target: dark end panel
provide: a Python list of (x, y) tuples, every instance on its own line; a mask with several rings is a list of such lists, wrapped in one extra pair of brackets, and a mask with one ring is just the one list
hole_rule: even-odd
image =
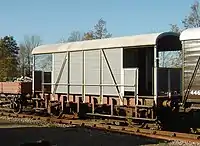
[(181, 90), (182, 88), (182, 69), (180, 68), (174, 68), (170, 69), (171, 74), (170, 78), (171, 82), (171, 89), (174, 91), (179, 91), (180, 94), (182, 94)]
[[(42, 92), (42, 79), (43, 75), (42, 75), (44, 72), (44, 83), (51, 83), (51, 72), (45, 72), (39, 71), (35, 71), (34, 74), (35, 78), (34, 79), (34, 85), (35, 85), (34, 87), (36, 92)], [(47, 92), (51, 92), (51, 85), (44, 85), (44, 91)]]
[(129, 48), (125, 48), (124, 50), (123, 48), (123, 68), (133, 68), (138, 67), (139, 62), (138, 58), (139, 59), (138, 57), (139, 53), (138, 49)]
[[(44, 83), (51, 83), (51, 72), (44, 72)], [(51, 91), (51, 85), (45, 85), (44, 87), (44, 91), (50, 93)]]
[(41, 81), (42, 77), (42, 71), (34, 71), (34, 88), (36, 92), (41, 92), (42, 90), (42, 84), (41, 86), (42, 80)]
[(158, 91), (159, 95), (161, 95), (169, 91), (169, 87), (172, 94), (176, 94), (174, 93), (180, 94), (181, 92), (181, 86), (182, 88), (181, 81), (182, 69), (178, 68), (158, 68)]

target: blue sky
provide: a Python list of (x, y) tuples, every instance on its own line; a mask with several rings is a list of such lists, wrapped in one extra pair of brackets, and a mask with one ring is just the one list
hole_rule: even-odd
[(93, 28), (94, 24), (101, 18), (107, 21), (107, 29), (112, 33), (114, 37), (121, 36), (155, 32), (164, 31), (169, 30), (169, 24), (175, 23), (181, 26), (181, 21), (190, 11), (190, 7), (194, 0), (70, 0), (6, 0), (0, 0), (0, 36), (13, 35), (18, 42), (24, 41), (23, 40), (24, 35), (40, 35), (44, 43), (56, 43), (61, 37), (67, 38), (72, 30), (77, 30), (84, 32)]

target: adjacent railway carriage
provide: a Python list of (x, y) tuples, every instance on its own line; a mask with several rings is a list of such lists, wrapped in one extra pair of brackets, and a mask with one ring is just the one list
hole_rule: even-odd
[(195, 28), (191, 29), (188, 29), (182, 32), (180, 36), (180, 40), (182, 41), (183, 55), (183, 103), (187, 103), (185, 105), (186, 107), (195, 108), (200, 108), (199, 106), (200, 100), (200, 82), (199, 78), (200, 72), (199, 73), (200, 57), (200, 37), (199, 32), (200, 34), (200, 28)]

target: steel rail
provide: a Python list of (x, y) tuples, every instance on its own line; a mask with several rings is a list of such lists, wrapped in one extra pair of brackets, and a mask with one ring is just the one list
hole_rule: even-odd
[(33, 120), (40, 120), (48, 122), (58, 123), (61, 124), (65, 124), (78, 127), (83, 127), (93, 129), (102, 130), (106, 132), (113, 132), (117, 133), (133, 135), (137, 136), (141, 136), (143, 137), (157, 139), (169, 141), (176, 140), (182, 141), (199, 142), (200, 144), (200, 135), (196, 134), (192, 134), (175, 132), (166, 131), (156, 130), (147, 129), (134, 127), (124, 126), (108, 125), (99, 120), (81, 120), (76, 117), (76, 115), (71, 115), (66, 116), (66, 115), (59, 119), (54, 118), (50, 117), (38, 116), (34, 115), (22, 114), (16, 114), (5, 112), (0, 112), (0, 116), (6, 116), (16, 118), (29, 118)]

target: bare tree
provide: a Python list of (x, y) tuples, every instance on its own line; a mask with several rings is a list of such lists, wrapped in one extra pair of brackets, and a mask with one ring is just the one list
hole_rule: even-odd
[(37, 55), (35, 60), (36, 62), (36, 67), (35, 65), (36, 69), (36, 70), (45, 71), (43, 72), (48, 72), (52, 70), (52, 54), (39, 54), (41, 55)]
[(21, 62), (22, 74), (25, 75), (25, 74), (29, 76), (31, 75), (31, 71), (32, 57), (31, 53), (34, 48), (42, 44), (40, 43), (42, 42), (39, 36), (34, 36), (34, 35), (32, 36), (24, 36), (24, 42), (20, 44), (20, 58)]
[(109, 34), (106, 26), (106, 21), (101, 18), (101, 19), (98, 20), (97, 24), (95, 24), (93, 30), (87, 31), (89, 32), (84, 33), (83, 40), (87, 40), (98, 39), (109, 38), (113, 35), (110, 33)]
[(171, 30), (177, 32), (177, 31), (180, 32), (184, 29), (191, 28), (193, 28), (200, 27), (200, 5), (198, 1), (193, 1), (195, 2), (191, 5), (190, 9), (191, 7), (191, 10), (189, 14), (190, 15), (184, 16), (186, 17), (182, 20), (182, 24), (183, 22), (184, 27), (185, 28), (181, 29), (175, 24), (170, 24), (171, 26)]
[(89, 31), (89, 32), (84, 33), (84, 35), (82, 39), (83, 40), (93, 40), (95, 38), (94, 35), (93, 31)]
[(27, 54), (27, 51), (25, 47), (23, 46), (25, 45), (20, 44), (19, 47), (20, 49), (19, 54), (20, 58), (19, 56), (20, 62), (20, 71), (22, 76), (25, 76), (26, 73), (25, 72), (27, 69), (27, 61), (26, 63), (27, 56), (26, 58)]
[(94, 27), (94, 29), (93, 34), (95, 39), (109, 38), (113, 35), (109, 33), (108, 33), (106, 25), (107, 24), (106, 21), (105, 21), (101, 18), (98, 22)]
[(112, 36), (110, 33), (108, 33), (106, 25), (106, 20), (105, 22), (102, 18), (98, 20), (97, 24), (95, 24), (93, 30), (91, 30), (82, 34), (80, 31), (72, 31), (69, 36), (67, 40), (66, 40), (63, 38), (62, 38), (58, 41), (61, 43), (69, 42), (73, 42), (87, 40), (100, 39), (104, 38), (108, 38)]
[(66, 43), (68, 41), (63, 37), (57, 42), (60, 43)]
[[(171, 31), (179, 33), (183, 31), (182, 30), (189, 28), (193, 28), (200, 27), (200, 5), (198, 1), (194, 1), (194, 3), (190, 6), (191, 10), (189, 14), (189, 15), (186, 16), (182, 21), (182, 22), (184, 26), (184, 28), (177, 27), (179, 26), (175, 24), (170, 24), (171, 26)], [(181, 63), (182, 58), (182, 54), (180, 51), (175, 53), (178, 53), (176, 54), (177, 56), (172, 62), (174, 66), (180, 66), (182, 62)]]
[(60, 43), (73, 42), (79, 41), (83, 40), (83, 36), (80, 31), (72, 31), (69, 36), (68, 39), (65, 39), (63, 36), (58, 42)]
[(191, 10), (191, 11), (188, 16), (187, 15), (183, 21), (182, 19), (182, 23), (183, 23), (185, 28), (191, 28), (200, 27), (200, 6), (198, 1), (195, 1), (193, 5), (192, 3)]
[(172, 33), (173, 32), (180, 33), (182, 30), (175, 24), (170, 24), (171, 28)]
[(68, 42), (82, 41), (80, 40), (82, 40), (82, 36), (80, 32), (78, 31), (72, 31), (70, 34), (69, 39), (68, 37)]

